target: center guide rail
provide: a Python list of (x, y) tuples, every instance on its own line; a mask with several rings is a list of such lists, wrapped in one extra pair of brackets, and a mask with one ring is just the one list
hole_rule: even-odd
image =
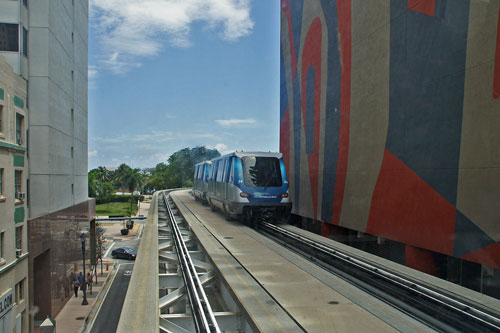
[(181, 269), (189, 300), (193, 315), (194, 322), (198, 332), (221, 332), (216, 321), (215, 317), (203, 288), (188, 250), (184, 242), (166, 195), (163, 193), (163, 199), (166, 205), (176, 251)]
[(396, 306), (405, 312), (415, 317), (429, 325), (441, 331), (494, 332), (500, 332), (500, 319), (459, 300), (455, 299), (412, 281), (357, 258), (351, 256), (295, 233), (264, 221), (260, 221), (261, 230), (273, 237), (281, 239), (287, 247), (294, 247), (309, 257), (314, 253), (315, 260), (319, 260), (321, 265), (327, 269), (333, 267), (334, 272), (377, 297)]

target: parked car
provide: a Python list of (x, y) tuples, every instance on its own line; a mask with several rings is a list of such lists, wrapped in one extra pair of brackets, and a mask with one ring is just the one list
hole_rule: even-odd
[(137, 255), (137, 251), (131, 248), (127, 247), (122, 247), (112, 251), (112, 256), (115, 258), (119, 258), (131, 260), (135, 260)]

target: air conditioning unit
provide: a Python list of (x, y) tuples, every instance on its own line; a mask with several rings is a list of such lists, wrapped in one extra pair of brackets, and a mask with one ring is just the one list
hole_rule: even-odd
[(16, 257), (19, 258), (22, 254), (22, 249), (16, 249)]
[(20, 137), (18, 137), (17, 140), (17, 144), (22, 145), (23, 143), (23, 139)]

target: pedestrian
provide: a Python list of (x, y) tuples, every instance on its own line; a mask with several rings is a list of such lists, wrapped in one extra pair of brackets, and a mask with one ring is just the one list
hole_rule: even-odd
[(83, 279), (81, 284), (80, 285), (80, 289), (83, 293), (83, 297), (86, 298), (87, 283), (85, 279)]
[(77, 277), (80, 284), (81, 286), (84, 279), (84, 276), (82, 272), (80, 272)]
[(88, 273), (87, 274), (87, 284), (89, 291), (90, 289), (90, 293), (92, 296), (92, 290), (93, 278), (90, 272)]
[(76, 279), (75, 278), (72, 282), (72, 284), (74, 291), (75, 297), (78, 297), (78, 291), (80, 284), (78, 280)]

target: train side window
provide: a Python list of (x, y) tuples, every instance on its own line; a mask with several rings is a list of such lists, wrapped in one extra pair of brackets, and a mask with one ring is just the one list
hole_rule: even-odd
[(228, 158), (226, 165), (225, 171), (224, 182), (229, 182), (231, 169), (232, 162), (232, 158)]
[(223, 169), (223, 165), (224, 159), (223, 161), (222, 159), (218, 161), (217, 166), (217, 171), (216, 180), (217, 182), (221, 182), (222, 180)]
[(215, 161), (213, 165), (212, 176), (212, 180), (214, 180), (215, 182), (216, 178), (217, 172), (218, 161)]
[(197, 180), (198, 179), (199, 171), (199, 166), (195, 166), (194, 178)]
[(226, 170), (228, 162), (228, 158), (225, 158), (224, 161), (222, 170), (221, 181), (225, 182), (226, 180), (226, 174), (227, 174)]
[(207, 182), (209, 179), (210, 172), (211, 170), (211, 166), (207, 164), (205, 170), (205, 178)]
[(229, 183), (234, 183), (234, 168), (235, 158), (231, 158), (230, 173), (229, 179)]
[(215, 163), (216, 165), (215, 161), (212, 165), (211, 169), (209, 173), (208, 178), (209, 180), (213, 180), (213, 173), (215, 169)]

